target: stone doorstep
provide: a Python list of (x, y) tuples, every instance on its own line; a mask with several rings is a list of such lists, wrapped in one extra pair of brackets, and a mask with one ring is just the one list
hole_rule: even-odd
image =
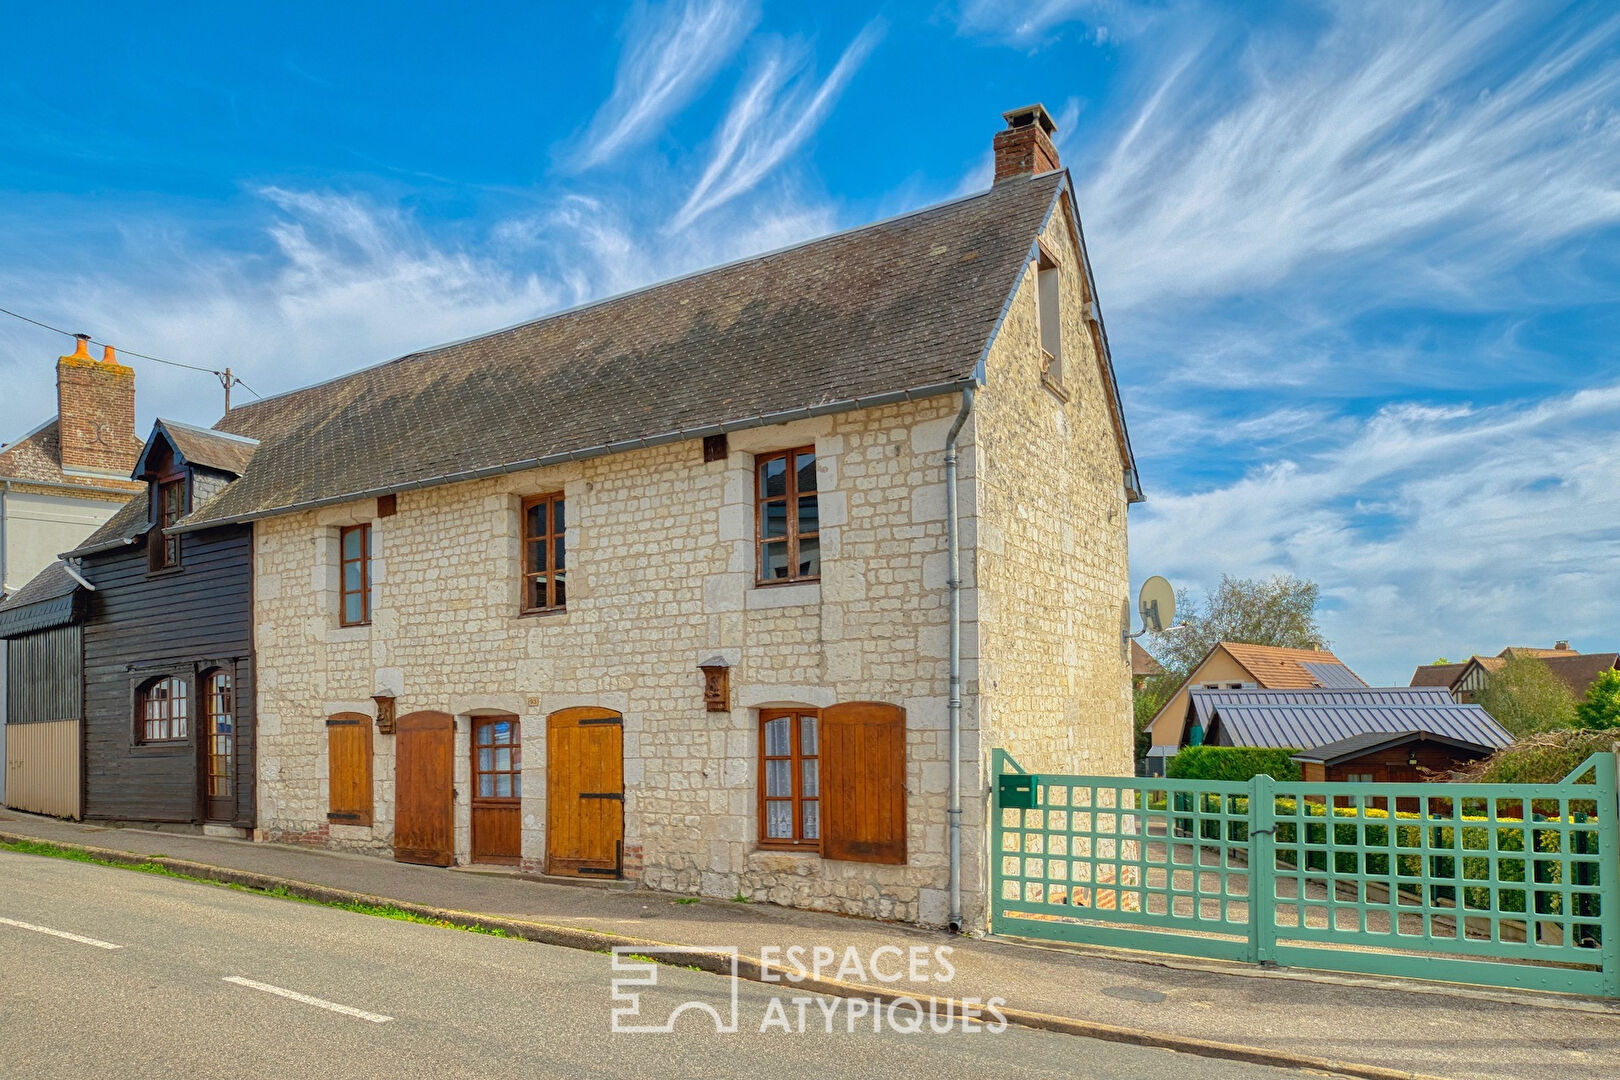
[(624, 879), (579, 877), (562, 875), (551, 875), (526, 871), (517, 867), (492, 864), (471, 863), (454, 865), (444, 868), (455, 873), (511, 879), (558, 885), (617, 891), (636, 891), (638, 883)]

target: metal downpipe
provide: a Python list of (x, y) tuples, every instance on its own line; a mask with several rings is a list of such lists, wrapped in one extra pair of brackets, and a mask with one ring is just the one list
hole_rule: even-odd
[(961, 780), (961, 723), (962, 701), (961, 650), (961, 597), (962, 585), (960, 565), (957, 483), (958, 475), (957, 439), (973, 408), (975, 390), (970, 386), (963, 389), (961, 408), (946, 438), (944, 463), (947, 507), (948, 585), (949, 593), (949, 688), (948, 711), (949, 745), (948, 843), (949, 916), (948, 927), (953, 934), (963, 929), (961, 878), (962, 787)]

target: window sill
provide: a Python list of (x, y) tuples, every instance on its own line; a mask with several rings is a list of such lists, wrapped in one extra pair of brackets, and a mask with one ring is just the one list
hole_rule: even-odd
[(760, 609), (816, 605), (820, 603), (820, 578), (806, 581), (755, 583), (755, 588), (748, 591), (745, 597), (745, 609)]
[(348, 642), (356, 642), (370, 640), (371, 623), (365, 623), (346, 626), (332, 626), (328, 628), (326, 635), (326, 644), (338, 644)]
[(516, 618), (546, 618), (568, 615), (568, 609), (564, 606), (559, 608), (524, 610), (517, 613)]
[(183, 565), (172, 566), (154, 569), (149, 569), (146, 575), (148, 579), (152, 578), (170, 576), (181, 573), (184, 569)]
[(1042, 371), (1041, 381), (1044, 388), (1061, 402), (1066, 403), (1070, 400), (1070, 395), (1061, 384), (1052, 378), (1048, 372)]
[(773, 845), (768, 843), (760, 842), (752, 854), (759, 855), (795, 855), (820, 859), (822, 855), (819, 845), (815, 846), (796, 844)]

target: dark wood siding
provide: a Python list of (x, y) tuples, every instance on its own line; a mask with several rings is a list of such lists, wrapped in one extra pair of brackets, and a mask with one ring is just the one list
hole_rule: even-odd
[[(184, 536), (181, 569), (150, 574), (144, 543), (85, 559), (85, 572), (98, 589), (91, 594), (84, 632), (85, 725), (85, 813), (86, 817), (191, 823), (202, 820), (202, 676), (213, 667), (229, 667), (234, 677), (236, 698), (235, 825), (250, 828), (254, 823), (256, 684), (252, 647), (251, 529), (243, 525)], [(136, 693), (143, 681), (172, 674), (189, 680), (190, 717), (188, 739), (180, 745), (144, 746), (137, 744)]]
[(80, 718), (82, 700), (81, 657), (82, 637), (79, 625), (66, 625), (10, 639), (7, 651), (7, 724), (48, 722)]

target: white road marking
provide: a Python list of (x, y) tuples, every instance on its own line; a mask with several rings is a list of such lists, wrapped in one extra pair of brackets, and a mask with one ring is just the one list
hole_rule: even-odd
[(0, 918), (0, 924), (16, 927), (57, 937), (108, 950), (121, 949), (122, 945), (112, 943), (67, 932), (7, 918)]
[(223, 977), (223, 981), (259, 990), (268, 993), (376, 1023), (388, 1023), (394, 1018), (369, 1012), (272, 985), (237, 976)]

